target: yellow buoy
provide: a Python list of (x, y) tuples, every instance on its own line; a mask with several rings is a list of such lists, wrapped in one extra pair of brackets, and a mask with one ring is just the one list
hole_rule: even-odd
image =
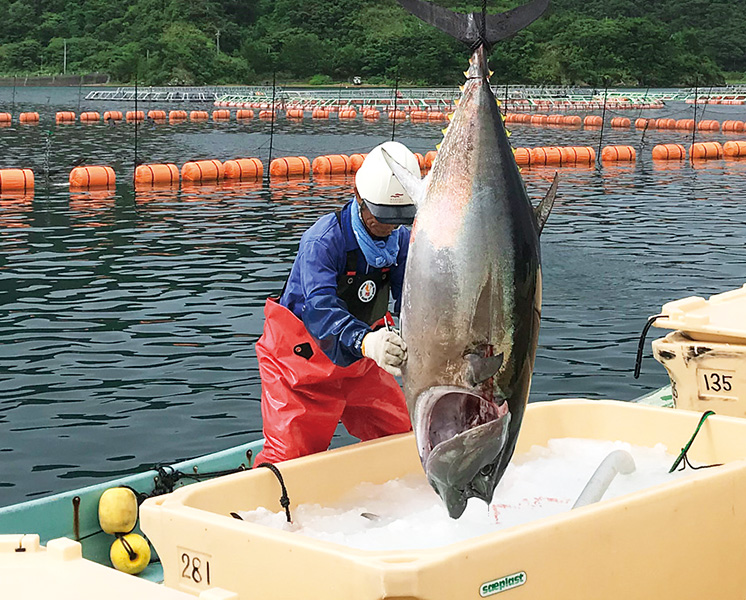
[(112, 565), (118, 570), (130, 574), (137, 574), (141, 572), (146, 568), (150, 561), (151, 553), (149, 545), (142, 535), (131, 533), (130, 534), (117, 536), (110, 549), (110, 558)]
[(138, 512), (137, 498), (131, 489), (124, 487), (117, 487), (106, 490), (100, 498), (98, 507), (99, 521), (103, 531), (110, 534), (127, 533), (133, 530), (136, 524)]

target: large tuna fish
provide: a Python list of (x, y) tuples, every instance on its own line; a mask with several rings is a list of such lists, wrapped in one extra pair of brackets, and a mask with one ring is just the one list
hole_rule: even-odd
[(489, 85), (486, 52), (491, 43), (518, 31), (543, 13), (549, 0), (540, 0), (499, 15), (457, 14), (419, 0), (398, 0), (409, 11), (470, 44), (474, 50), (462, 96), (429, 175), (420, 182), (389, 158), (391, 168), (418, 204), (405, 276), (401, 322), (402, 336), (408, 347), (408, 360), (403, 375), (404, 389), (423, 466), (429, 481), (445, 503), (451, 518), (460, 517), (470, 496), (489, 503), (513, 453), (529, 392), (540, 322), (541, 282), (539, 235), (553, 203), (556, 181), (536, 211), (532, 208), (510, 146), (496, 99)]

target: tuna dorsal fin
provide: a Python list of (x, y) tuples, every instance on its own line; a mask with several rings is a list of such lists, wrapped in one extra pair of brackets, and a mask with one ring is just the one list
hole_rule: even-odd
[(530, 3), (502, 13), (486, 15), (486, 22), (483, 28), (482, 13), (458, 13), (424, 0), (397, 0), (401, 6), (419, 18), (471, 47), (482, 45), (489, 47), (496, 42), (511, 36), (528, 26), (545, 12), (549, 5), (549, 0), (534, 0)]
[(551, 211), (555, 199), (559, 181), (559, 174), (556, 172), (552, 184), (544, 198), (534, 210), (534, 214), (536, 219), (537, 227), (539, 234), (541, 233)]
[(419, 206), (425, 194), (426, 189), (430, 179), (430, 173), (424, 178), (419, 178), (402, 165), (395, 159), (384, 149), (381, 150), (385, 160), (399, 182), (412, 199), (415, 205)]
[(467, 363), (467, 383), (473, 387), (485, 381), (496, 374), (502, 365), (503, 361), (503, 354), (489, 356), (485, 356), (475, 353), (471, 353), (464, 356)]

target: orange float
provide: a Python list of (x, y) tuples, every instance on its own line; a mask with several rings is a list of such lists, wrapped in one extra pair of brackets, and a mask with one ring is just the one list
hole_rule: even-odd
[(437, 151), (433, 150), (434, 151), (428, 151), (425, 155), (425, 166), (427, 170), (431, 169), (435, 160), (437, 155)]
[(147, 114), (148, 118), (154, 121), (165, 121), (167, 117), (165, 110), (150, 110)]
[(514, 155), (515, 155), (516, 163), (521, 166), (531, 166), (531, 149), (523, 147), (516, 147)]
[(718, 159), (722, 158), (724, 154), (724, 147), (718, 142), (699, 142), (690, 146), (690, 159), (701, 159), (703, 160)]
[(115, 186), (116, 179), (114, 171), (110, 166), (80, 166), (72, 169), (69, 175), (69, 182), (70, 188), (77, 189), (108, 188)]
[(312, 112), (312, 118), (315, 119), (328, 119), (329, 117), (329, 111), (322, 108), (315, 108)]
[(566, 147), (561, 147), (561, 160), (562, 164), (582, 164), (591, 165), (595, 163), (596, 157), (595, 150), (589, 146), (570, 146)]
[(38, 123), (40, 119), (38, 112), (22, 112), (19, 116), (19, 122), (22, 123), (32, 124), (33, 123)]
[(694, 119), (678, 119), (675, 125), (675, 129), (680, 130), (690, 131), (694, 131), (695, 125)]
[(428, 112), (421, 110), (410, 111), (409, 117), (410, 115), (410, 120), (415, 121), (428, 121)]
[(593, 115), (589, 115), (585, 117), (583, 122), (584, 126), (589, 127), (599, 127), (603, 125), (603, 120), (601, 116)]
[(636, 151), (632, 146), (620, 145), (610, 145), (603, 148), (601, 155), (602, 161), (607, 162), (634, 162), (636, 159)]
[(723, 150), (724, 156), (731, 157), (741, 157), (746, 156), (746, 141), (727, 141), (723, 146)]
[(292, 156), (288, 157), (277, 158), (271, 161), (269, 169), (271, 176), (288, 177), (301, 177), (309, 175), (311, 170), (311, 165), (308, 158), (301, 156)]
[(363, 118), (369, 120), (375, 120), (380, 118), (380, 113), (381, 112), (376, 109), (367, 109), (363, 111)]
[(216, 159), (208, 160), (190, 161), (184, 164), (181, 169), (181, 177), (183, 182), (188, 183), (214, 182), (223, 179), (224, 175), (224, 167), (221, 161)]
[(145, 117), (144, 111), (127, 111), (125, 115), (125, 120), (128, 122), (135, 122), (144, 121)]
[(438, 111), (430, 111), (428, 114), (428, 120), (432, 122), (437, 122), (446, 120), (447, 118), (446, 114), (442, 112)]
[(697, 126), (698, 131), (708, 131), (715, 132), (720, 131), (720, 125), (718, 121), (714, 120), (703, 120), (698, 123)]
[(400, 110), (392, 110), (388, 112), (388, 116), (390, 120), (406, 120), (407, 115), (404, 111)]
[(686, 151), (684, 146), (679, 144), (661, 144), (655, 146), (652, 151), (652, 156), (653, 160), (683, 160), (686, 156)]
[(265, 109), (264, 110), (260, 110), (259, 115), (258, 115), (260, 119), (269, 120), (276, 120), (277, 116), (277, 112), (273, 110), (269, 110)]
[(536, 147), (531, 149), (531, 153), (530, 164), (535, 165), (562, 165), (562, 149), (559, 147)]
[(97, 122), (101, 120), (101, 116), (99, 112), (91, 111), (87, 111), (89, 112), (84, 112), (80, 114), (80, 122)]
[(68, 123), (75, 122), (76, 118), (76, 114), (71, 111), (58, 111), (55, 118), (56, 123)]
[(168, 163), (170, 164), (141, 164), (136, 167), (134, 177), (135, 187), (159, 185), (171, 185), (178, 184), (179, 180), (179, 170), (177, 165)]
[(623, 117), (616, 117), (611, 119), (610, 126), (617, 128), (628, 128), (631, 126), (631, 122), (629, 118)]
[(187, 114), (185, 110), (171, 110), (169, 113), (169, 122), (179, 122), (187, 120)]
[(634, 124), (636, 129), (654, 129), (656, 125), (656, 119), (640, 118), (636, 119)]
[(236, 111), (236, 120), (244, 120), (253, 119), (254, 115), (253, 110), (249, 109), (240, 109)]
[(197, 122), (203, 122), (209, 120), (209, 115), (207, 111), (194, 110), (189, 113), (189, 117), (190, 121)]
[(224, 176), (226, 180), (254, 180), (261, 179), (263, 172), (263, 165), (260, 159), (256, 158), (242, 158), (238, 159), (229, 160), (224, 163)]
[(420, 171), (426, 170), (425, 169), (425, 161), (424, 157), (421, 153), (415, 152), (414, 155), (418, 162), (418, 164)]
[(24, 192), (28, 190), (33, 190), (34, 186), (34, 174), (32, 170), (28, 169), (0, 169), (0, 192)]
[(357, 117), (357, 110), (349, 108), (345, 108), (340, 110), (338, 114), (339, 119), (353, 119)]
[(669, 129), (676, 129), (677, 120), (670, 118), (661, 118), (656, 121), (656, 129), (662, 130)]
[(286, 118), (293, 119), (303, 119), (304, 117), (304, 111), (301, 109), (288, 109), (286, 112)]
[(548, 119), (550, 118), (546, 115), (538, 114), (537, 115), (533, 115), (530, 120), (530, 124), (535, 125), (544, 125), (548, 124)]
[(574, 115), (576, 116), (565, 116), (563, 120), (563, 124), (573, 126), (578, 126), (582, 125), (582, 120), (580, 116)]
[(5, 112), (1, 112), (0, 115), (0, 123), (6, 124), (10, 124), (12, 120), (12, 117), (10, 113)]
[(746, 126), (743, 121), (737, 120), (727, 120), (722, 123), (722, 129), (721, 127), (723, 133), (743, 133)]
[(314, 174), (328, 175), (331, 174), (344, 174), (350, 171), (349, 156), (342, 154), (337, 154), (333, 155), (324, 155), (316, 157), (313, 161), (311, 167)]
[(362, 154), (356, 153), (349, 156), (350, 162), (350, 173), (355, 173), (359, 169), (363, 162), (367, 154)]
[(223, 121), (230, 120), (230, 111), (226, 109), (219, 109), (212, 112), (212, 117), (213, 121)]

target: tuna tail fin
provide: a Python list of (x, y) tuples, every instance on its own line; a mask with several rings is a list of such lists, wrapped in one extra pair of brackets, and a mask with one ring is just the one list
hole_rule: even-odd
[(556, 172), (552, 184), (544, 198), (534, 210), (534, 214), (536, 221), (537, 229), (539, 234), (541, 233), (553, 206), (556, 196), (559, 180), (559, 174)]
[(424, 0), (397, 0), (399, 4), (415, 16), (473, 48), (483, 45), (489, 48), (496, 42), (511, 36), (528, 26), (545, 12), (549, 5), (549, 0), (534, 0), (530, 3), (502, 13), (485, 15), (483, 23), (483, 13), (457, 13)]

